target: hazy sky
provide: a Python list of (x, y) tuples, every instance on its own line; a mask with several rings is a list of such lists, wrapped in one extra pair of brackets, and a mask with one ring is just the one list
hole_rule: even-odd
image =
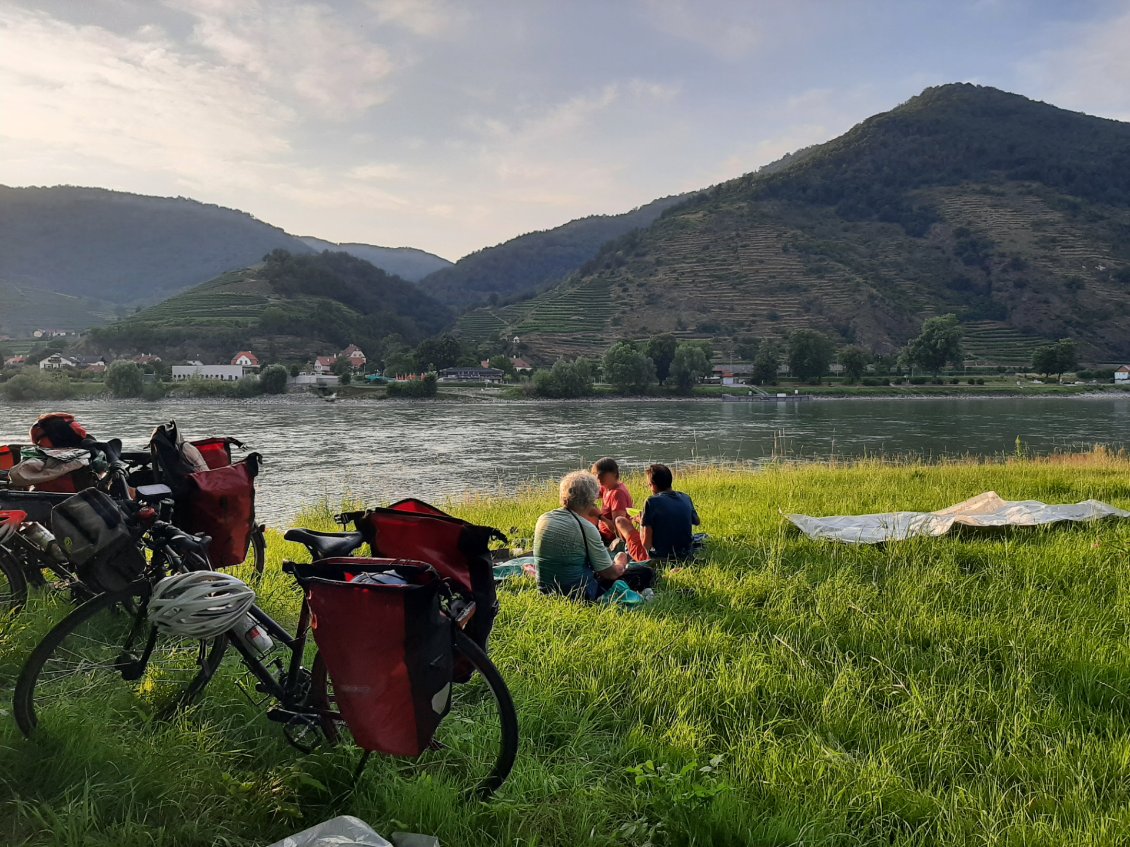
[(988, 84), (1091, 114), (1130, 120), (1130, 2), (1022, 2), (1018, 0), (786, 0), (730, 2), (723, 0), (359, 0), (320, 3), (285, 0), (0, 0), (0, 183), (11, 185), (92, 185), (155, 195), (180, 195), (242, 209), (298, 235), (427, 249), (449, 258), (584, 215), (625, 211), (650, 200), (738, 176), (801, 146), (823, 141), (935, 84), (961, 80)]

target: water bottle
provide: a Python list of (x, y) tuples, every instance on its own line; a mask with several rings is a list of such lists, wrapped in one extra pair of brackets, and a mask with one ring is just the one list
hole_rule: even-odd
[(23, 537), (50, 556), (57, 562), (62, 563), (67, 562), (67, 557), (58, 543), (55, 536), (41, 524), (36, 522), (30, 522), (25, 524), (21, 531)]
[(240, 629), (244, 643), (260, 657), (265, 655), (274, 647), (274, 642), (259, 622), (251, 614), (246, 614)]

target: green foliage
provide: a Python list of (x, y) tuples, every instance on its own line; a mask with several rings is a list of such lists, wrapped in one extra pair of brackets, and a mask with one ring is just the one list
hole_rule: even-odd
[(274, 395), (284, 394), (287, 389), (287, 383), (289, 376), (287, 368), (280, 364), (273, 364), (263, 369), (259, 376), (259, 383), (263, 393)]
[(567, 399), (588, 396), (593, 393), (594, 374), (592, 365), (586, 358), (579, 358), (571, 362), (560, 358), (549, 371), (537, 371), (533, 378), (531, 389), (532, 393), (541, 397)]
[(756, 385), (773, 385), (777, 383), (781, 355), (777, 346), (768, 340), (760, 344), (758, 352), (753, 362), (751, 378)]
[(395, 381), (388, 383), (388, 396), (402, 398), (428, 398), (435, 397), (437, 393), (437, 379), (435, 374), (429, 373), (420, 379), (401, 382)]
[(841, 350), (838, 356), (840, 363), (844, 368), (844, 376), (850, 384), (860, 380), (871, 358), (869, 352), (863, 348), (853, 344)]
[(797, 379), (808, 382), (818, 382), (827, 371), (834, 357), (834, 347), (831, 339), (821, 333), (811, 330), (796, 330), (789, 335), (788, 350), (788, 361), (791, 372)]
[(1031, 365), (1033, 370), (1046, 376), (1053, 374), (1061, 375), (1066, 372), (1073, 370), (1077, 364), (1077, 346), (1075, 340), (1068, 338), (1064, 338), (1053, 344), (1040, 346), (1033, 352)]
[(417, 346), (415, 353), (415, 359), (421, 369), (440, 371), (446, 368), (460, 366), (477, 366), (478, 364), (470, 350), (466, 348), (458, 337), (451, 333), (446, 333), (437, 337), (426, 339)]
[(38, 369), (26, 369), (0, 384), (0, 396), (9, 401), (27, 401), (68, 399), (75, 396), (74, 386), (68, 377), (62, 374), (48, 374)]
[(671, 373), (672, 364), (675, 358), (678, 342), (672, 334), (664, 334), (651, 338), (647, 343), (644, 352), (653, 361), (657, 378), (660, 384), (664, 384)]
[(155, 402), (164, 398), (167, 393), (166, 387), (161, 381), (144, 382), (140, 396), (144, 400), (150, 402)]
[(501, 354), (490, 357), (488, 362), (488, 366), (502, 371), (510, 378), (514, 378), (517, 374), (511, 358), (506, 355)]
[(143, 378), (141, 369), (134, 363), (130, 362), (119, 361), (111, 364), (106, 372), (105, 381), (108, 390), (116, 397), (129, 398), (141, 396), (143, 388)]
[(711, 364), (701, 347), (695, 344), (679, 344), (675, 351), (670, 369), (670, 374), (679, 390), (684, 393), (690, 393), (694, 385), (711, 373)]
[(610, 348), (606, 353), (603, 360), (603, 379), (619, 391), (627, 393), (644, 393), (656, 380), (656, 368), (651, 359), (628, 343), (622, 342)]
[(948, 363), (956, 366), (961, 364), (963, 355), (962, 344), (963, 331), (955, 315), (949, 314), (924, 320), (920, 334), (909, 343), (906, 353), (908, 361), (913, 365), (936, 374)]

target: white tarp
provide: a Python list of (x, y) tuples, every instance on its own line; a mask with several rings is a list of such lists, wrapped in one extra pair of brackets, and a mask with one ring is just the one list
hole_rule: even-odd
[(353, 816), (339, 816), (269, 845), (269, 847), (394, 847), (390, 843), (379, 835), (363, 821)]
[(980, 528), (999, 527), (1028, 527), (1048, 525), (1063, 521), (1074, 522), (1091, 521), (1109, 517), (1130, 518), (1129, 512), (1096, 500), (1086, 500), (1076, 504), (1050, 505), (1037, 501), (1005, 501), (991, 490), (943, 510), (932, 512), (898, 512), (850, 516), (813, 517), (805, 515), (791, 514), (784, 516), (809, 538), (835, 540), (849, 543), (872, 544), (918, 536), (942, 536), (956, 525)]

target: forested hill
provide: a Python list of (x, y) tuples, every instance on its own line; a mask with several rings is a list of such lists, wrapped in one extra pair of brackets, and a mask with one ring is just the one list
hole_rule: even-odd
[(393, 248), (360, 243), (344, 243), (338, 244), (313, 237), (302, 236), (300, 241), (317, 251), (345, 252), (369, 262), (388, 273), (412, 282), (418, 282), (427, 276), (445, 268), (453, 266), (452, 262), (439, 256), (416, 248), (402, 247)]
[(413, 345), (447, 327), (451, 320), (450, 312), (411, 283), (388, 274), (365, 261), (342, 252), (295, 256), (279, 249), (253, 267), (227, 273), (117, 323), (91, 330), (82, 344), (91, 351), (116, 356), (145, 352), (157, 354), (168, 360), (198, 359), (208, 362), (227, 362), (238, 350), (250, 350), (266, 361), (295, 361), (339, 351), (352, 342), (373, 358), (379, 355), (387, 343)]
[(298, 239), (243, 212), (182, 198), (151, 197), (99, 189), (64, 186), (17, 188), (0, 186), (0, 281), (81, 297), (93, 297), (110, 304), (151, 303), (231, 269), (257, 262), (272, 249), (283, 248), (295, 253), (314, 252)]
[(609, 243), (579, 274), (527, 303), (475, 312), (460, 323), (465, 335), (518, 334), (544, 357), (599, 350), (618, 337), (644, 337), (662, 331), (727, 340), (743, 334), (776, 340), (798, 327), (811, 327), (884, 353), (894, 350), (914, 334), (925, 316), (956, 312), (965, 326), (968, 351), (975, 360), (1021, 361), (1042, 339), (1077, 338), (1086, 357), (1107, 361), (1130, 359), (1130, 332), (1126, 331), (1125, 304), (1130, 301), (1130, 125), (1075, 113), (990, 88), (956, 83), (930, 89), (889, 112), (871, 117), (838, 139), (807, 150), (785, 169), (747, 175), (701, 192), (661, 216), (652, 226)]
[(662, 212), (683, 199), (676, 196), (659, 199), (626, 213), (618, 215), (597, 215), (575, 220), (553, 229), (525, 234), (498, 245), (480, 250), (463, 257), (451, 267), (428, 276), (422, 284), (433, 296), (458, 309), (485, 303), (496, 303), (533, 294), (572, 273), (594, 257), (605, 243), (654, 222)]

